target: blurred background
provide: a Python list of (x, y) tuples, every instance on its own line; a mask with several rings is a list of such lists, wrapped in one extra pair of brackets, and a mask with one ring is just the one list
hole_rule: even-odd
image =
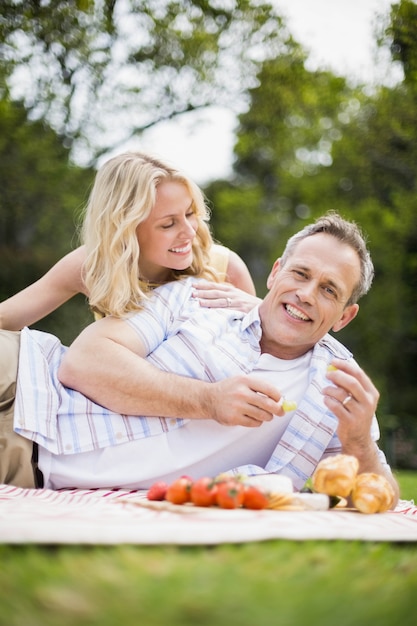
[[(339, 335), (382, 392), (378, 413), (385, 449), (394, 468), (417, 468), (416, 378), (417, 364), (417, 194), (417, 4), (410, 0), (275, 0), (269, 3), (253, 0), (2, 0), (0, 23), (0, 301), (39, 278), (56, 260), (78, 245), (77, 230), (97, 165), (124, 149), (147, 149), (184, 168), (203, 188), (211, 206), (213, 236), (240, 254), (249, 266), (260, 296), (264, 296), (267, 273), (290, 235), (330, 208), (359, 223), (367, 234), (377, 274), (370, 294), (361, 301), (361, 314)], [(92, 318), (84, 297), (78, 296), (35, 326), (55, 334), (68, 344)]]

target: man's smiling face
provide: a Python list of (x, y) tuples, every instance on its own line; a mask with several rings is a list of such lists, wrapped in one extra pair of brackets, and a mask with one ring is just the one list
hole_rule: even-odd
[(357, 304), (346, 306), (354, 287), (360, 279), (360, 262), (356, 251), (348, 245), (341, 242), (333, 236), (325, 233), (317, 233), (300, 241), (282, 266), (280, 260), (276, 261), (267, 282), (270, 291), (259, 308), (262, 326), (262, 350), (280, 358), (291, 359), (298, 357), (313, 347), (330, 329), (339, 330), (348, 324), (356, 315), (359, 308)]

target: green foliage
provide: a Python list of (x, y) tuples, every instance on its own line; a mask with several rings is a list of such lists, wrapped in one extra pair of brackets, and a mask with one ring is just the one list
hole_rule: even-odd
[[(93, 172), (68, 165), (68, 153), (57, 136), (42, 123), (28, 121), (23, 107), (0, 99), (0, 185), (2, 192), (0, 199), (0, 300), (5, 299), (39, 278), (62, 256), (77, 246), (76, 225), (76, 216), (86, 200), (89, 186), (93, 177)], [(85, 323), (87, 310), (85, 304), (78, 299), (78, 305), (71, 303), (67, 309), (42, 322), (38, 327), (54, 332), (68, 343)]]
[(270, 4), (251, 0), (231, 0), (225, 3), (214, 0), (81, 0), (46, 0), (42, 1), (3, 0), (0, 22), (0, 56), (7, 81), (13, 95), (17, 93), (36, 118), (42, 118), (73, 147), (72, 156), (80, 163), (94, 158), (162, 120), (213, 104), (235, 108), (241, 106), (245, 91), (252, 85), (260, 62), (265, 58), (276, 56), (281, 48), (286, 35), (280, 18)]
[(411, 89), (416, 90), (417, 80), (417, 51), (415, 43), (415, 34), (411, 26), (416, 24), (417, 18), (417, 7), (416, 3), (410, 0), (402, 0), (401, 2), (392, 6), (391, 13), (391, 23), (388, 27), (385, 34), (389, 40), (393, 60), (400, 63), (404, 71), (405, 81)]
[(285, 52), (276, 58), (264, 63), (258, 77), (258, 85), (250, 91), (250, 109), (240, 116), (235, 151), (235, 175), (232, 182), (215, 182), (205, 190), (214, 204), (212, 219), (215, 234), (223, 242), (239, 251), (250, 267), (260, 295), (264, 293), (266, 277), (273, 262), (283, 250), (287, 239), (312, 213), (311, 204), (319, 198), (322, 203), (327, 184), (320, 183), (312, 189), (309, 182), (331, 161), (330, 153), (332, 145), (341, 135), (338, 113), (346, 113), (352, 95), (344, 80), (326, 72), (309, 72), (304, 67), (305, 54), (297, 43), (288, 38)]
[[(417, 430), (415, 426), (417, 351), (417, 192), (417, 4), (404, 0), (392, 7), (391, 18), (380, 38), (380, 46), (391, 49), (395, 61), (402, 64), (404, 80), (396, 85), (378, 87), (371, 95), (368, 90), (348, 86), (344, 80), (326, 72), (307, 72), (302, 51), (294, 42), (286, 54), (265, 62), (258, 75), (259, 84), (250, 91), (250, 105), (247, 112), (241, 115), (235, 150), (235, 181), (214, 184), (207, 190), (214, 203), (213, 224), (217, 237), (225, 243), (245, 240), (242, 232), (248, 223), (247, 243), (239, 250), (257, 279), (257, 287), (265, 281), (257, 272), (266, 268), (282, 250), (288, 235), (296, 231), (304, 220), (316, 217), (332, 208), (359, 223), (368, 237), (376, 274), (371, 294), (362, 300), (360, 316), (338, 334), (375, 382), (382, 395), (378, 411), (384, 438), (392, 449), (392, 459), (404, 466), (410, 463), (417, 468)], [(405, 456), (401, 441), (393, 440), (393, 430), (412, 441)], [(233, 220), (235, 224), (234, 236), (230, 236)]]
[(28, 121), (25, 109), (21, 105), (2, 100), (0, 104), (0, 157), (2, 165), (0, 175), (2, 194), (0, 200), (0, 245), (9, 247), (13, 250), (22, 253), (30, 249), (40, 256), (53, 247), (57, 255), (69, 246), (74, 235), (74, 211), (84, 199), (76, 185), (83, 184), (86, 192), (91, 172), (68, 166), (68, 151), (64, 148), (56, 135), (42, 123)]
[(212, 212), (211, 225), (216, 237), (223, 243), (227, 242), (228, 246), (239, 254), (251, 268), (251, 273), (259, 294), (265, 293), (266, 286), (265, 281), (270, 269), (269, 259), (264, 254), (270, 247), (274, 247), (279, 230), (279, 223), (272, 224), (269, 213), (260, 214), (253, 209), (261, 204), (262, 199), (259, 187), (253, 186), (242, 180), (240, 184), (223, 182), (214, 183), (207, 189), (208, 197), (215, 199), (215, 207)]

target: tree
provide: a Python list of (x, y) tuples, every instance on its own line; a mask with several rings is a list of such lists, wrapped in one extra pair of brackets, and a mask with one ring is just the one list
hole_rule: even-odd
[[(207, 191), (214, 203), (213, 215), (216, 235), (227, 243), (231, 224), (241, 233), (249, 223), (250, 234), (246, 236), (249, 255), (257, 256), (257, 262), (251, 269), (270, 267), (274, 255), (281, 250), (288, 236), (298, 229), (305, 217), (311, 219), (332, 208), (359, 223), (368, 237), (377, 275), (371, 293), (360, 302), (361, 314), (337, 336), (350, 348), (381, 391), (379, 417), (385, 434), (391, 428), (402, 429), (408, 438), (417, 437), (415, 422), (415, 373), (417, 368), (417, 223), (415, 218), (417, 208), (417, 4), (408, 0), (392, 6), (388, 23), (381, 23), (380, 46), (391, 51), (394, 63), (401, 64), (403, 81), (369, 90), (348, 86), (344, 81), (325, 72), (310, 73), (305, 70), (303, 56), (295, 46), (289, 55), (266, 61), (258, 75), (259, 84), (251, 90), (249, 110), (241, 115), (235, 151), (236, 157), (233, 180), (213, 184)], [(410, 457), (396, 462), (408, 463)]]
[[(361, 302), (361, 315), (341, 335), (375, 379), (382, 391), (381, 410), (387, 414), (396, 415), (402, 423), (409, 422), (414, 412), (415, 398), (413, 378), (417, 365), (417, 341), (415, 317), (417, 302), (417, 226), (415, 218), (417, 207), (417, 75), (413, 69), (417, 51), (417, 5), (404, 0), (391, 8), (390, 23), (384, 29), (379, 43), (392, 51), (396, 62), (402, 61), (404, 80), (390, 87), (382, 86), (369, 96), (356, 94), (357, 110), (342, 130), (341, 138), (332, 145), (332, 166), (317, 172), (312, 188), (323, 190), (323, 208), (336, 208), (349, 218), (359, 222), (368, 236), (375, 267), (376, 275), (371, 294)], [(319, 196), (310, 203), (316, 215), (320, 207)]]
[(306, 55), (300, 45), (292, 41), (285, 54), (264, 62), (258, 76), (258, 84), (249, 91), (250, 105), (248, 111), (240, 115), (235, 148), (235, 162), (233, 179), (224, 183), (218, 181), (207, 188), (207, 195), (212, 199), (214, 206), (212, 220), (214, 231), (218, 238), (240, 252), (248, 263), (256, 281), (259, 293), (265, 293), (266, 274), (289, 235), (301, 221), (313, 214), (309, 204), (314, 199), (308, 188), (318, 171), (331, 162), (331, 145), (341, 134), (338, 115), (346, 110), (351, 94), (344, 79), (335, 77), (329, 72), (308, 72), (305, 67)]
[(404, 72), (404, 81), (409, 88), (415, 92), (417, 87), (417, 47), (413, 38), (415, 34), (413, 26), (416, 24), (417, 16), (417, 8), (416, 3), (410, 0), (401, 0), (398, 4), (394, 4), (391, 9), (391, 16), (390, 23), (384, 31), (380, 40), (380, 46), (388, 45), (394, 62), (399, 62)]
[[(93, 178), (93, 171), (68, 165), (68, 150), (63, 147), (59, 138), (41, 122), (28, 122), (24, 106), (0, 99), (0, 186), (2, 190), (0, 197), (0, 300), (7, 298), (40, 277), (62, 256), (77, 245), (76, 226), (76, 214), (86, 201), (89, 187)], [(90, 317), (83, 296), (40, 323), (37, 327), (54, 332), (66, 342), (72, 339)]]
[(99, 155), (163, 120), (215, 104), (234, 108), (242, 104), (245, 92), (253, 83), (259, 63), (284, 49), (288, 35), (281, 20), (270, 4), (251, 0), (231, 0), (227, 3), (210, 0), (3, 0), (0, 22), (0, 59), (13, 97), (21, 98), (33, 119), (44, 119), (72, 148), (72, 156), (80, 162), (91, 162)]

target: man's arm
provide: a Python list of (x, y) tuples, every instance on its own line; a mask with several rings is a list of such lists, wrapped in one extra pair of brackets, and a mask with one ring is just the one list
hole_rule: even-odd
[(225, 425), (259, 426), (265, 421), (270, 421), (274, 415), (284, 415), (280, 404), (281, 394), (275, 387), (254, 377), (242, 375), (214, 383), (205, 382), (161, 371), (146, 360), (146, 349), (136, 333), (124, 320), (108, 317), (91, 324), (81, 333), (68, 350), (59, 368), (59, 379), (66, 386), (79, 391), (97, 403), (121, 414), (196, 419), (213, 419)]
[(385, 476), (394, 488), (396, 497), (394, 507), (398, 500), (399, 494), (399, 487), (391, 472), (381, 463), (376, 443), (371, 438), (371, 424), (376, 411), (379, 398), (379, 393), (370, 379), (358, 365), (352, 362), (334, 359), (334, 364), (337, 370), (328, 372), (328, 378), (335, 385), (325, 389), (325, 403), (338, 419), (339, 423), (337, 434), (342, 446), (342, 453), (354, 456), (359, 460), (359, 473), (372, 472)]

